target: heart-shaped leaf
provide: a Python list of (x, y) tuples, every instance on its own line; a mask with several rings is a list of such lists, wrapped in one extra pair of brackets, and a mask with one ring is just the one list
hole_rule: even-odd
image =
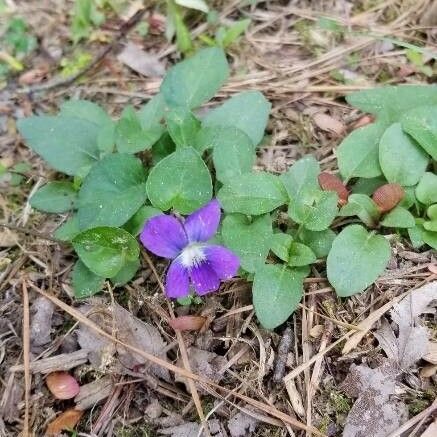
[(284, 266), (269, 264), (263, 266), (256, 271), (253, 286), (253, 302), (256, 315), (262, 326), (267, 329), (273, 329), (285, 322), (298, 306), (301, 300), (303, 293), (303, 278), (292, 270)]
[(121, 226), (134, 214), (145, 201), (147, 197), (146, 190), (146, 173), (140, 160), (130, 155), (124, 154), (111, 154), (102, 159), (98, 164), (93, 167), (85, 179), (79, 192), (78, 203), (78, 214), (80, 226), (83, 229), (100, 226)]
[(411, 228), (415, 226), (415, 220), (413, 215), (406, 209), (400, 206), (397, 206), (392, 210), (385, 215), (383, 219), (380, 223), (382, 226), (394, 228)]
[(188, 214), (199, 208), (210, 200), (212, 196), (212, 183), (210, 174), (208, 169), (198, 152), (191, 147), (184, 147), (176, 151), (159, 162), (151, 171), (147, 183), (147, 193), (152, 205), (164, 211), (174, 208), (182, 214)]
[(233, 178), (219, 191), (217, 196), (224, 210), (232, 213), (236, 212), (251, 215), (260, 215), (271, 211), (288, 202), (288, 196), (279, 177), (275, 175), (263, 172), (249, 173), (239, 176)]
[(330, 229), (328, 229), (321, 231), (313, 231), (303, 228), (299, 234), (299, 239), (313, 251), (317, 258), (322, 258), (326, 257), (331, 249), (334, 240), (336, 236), (335, 232)]
[(101, 291), (104, 284), (105, 278), (97, 275), (87, 268), (85, 264), (80, 260), (78, 260), (75, 265), (73, 269), (72, 276), (72, 283), (74, 294), (77, 299), (87, 298)]
[(348, 199), (348, 203), (344, 206), (343, 206), (339, 212), (339, 216), (345, 217), (352, 216), (358, 216), (367, 226), (371, 227), (375, 227), (378, 222), (380, 217), (380, 213), (376, 204), (369, 196), (362, 194), (351, 194)]
[(379, 143), (382, 135), (386, 128), (386, 123), (373, 123), (355, 130), (344, 139), (337, 149), (336, 154), (341, 175), (346, 182), (353, 177), (373, 178), (381, 175), (381, 168), (379, 162)]
[(234, 95), (219, 107), (207, 113), (202, 122), (202, 127), (223, 126), (231, 126), (237, 128), (245, 133), (251, 140), (254, 147), (260, 143), (263, 137), (267, 123), (271, 105), (261, 93), (257, 91), (247, 91)]
[(69, 175), (76, 175), (82, 168), (91, 166), (98, 161), (100, 152), (98, 148), (98, 136), (100, 129), (98, 125), (84, 119), (67, 116), (33, 116), (18, 121), (17, 126), (21, 134), (25, 139), (29, 147), (37, 153), (55, 169)]
[(125, 265), (138, 259), (139, 255), (139, 247), (137, 241), (126, 231), (120, 228), (106, 227), (99, 227), (83, 231), (73, 239), (73, 246), (81, 260), (85, 265), (90, 270), (97, 275), (106, 278), (111, 278), (117, 275)]
[(161, 85), (161, 91), (167, 103), (172, 106), (182, 106), (192, 109), (211, 99), (228, 78), (229, 73), (229, 69), (225, 54), (220, 48), (207, 48), (199, 51), (192, 57), (184, 61), (177, 64), (168, 71)]
[(245, 216), (237, 214), (233, 214), (225, 217), (222, 224), (221, 234), (224, 244), (234, 252), (240, 259), (241, 267), (245, 270), (252, 273), (256, 271), (259, 266), (263, 264), (268, 254), (271, 244), (271, 239), (273, 234), (271, 217), (267, 214), (263, 216), (254, 218), (250, 223)]
[(317, 260), (316, 256), (313, 251), (309, 247), (304, 244), (296, 242), (293, 242), (290, 247), (289, 257), (288, 261), (288, 265), (298, 267), (307, 265), (311, 264)]
[(49, 182), (37, 191), (30, 199), (30, 205), (38, 210), (53, 213), (60, 213), (69, 211), (74, 207), (77, 197), (77, 192), (71, 182), (66, 182), (57, 181), (53, 182)]
[(413, 137), (422, 148), (435, 160), (437, 160), (437, 105), (432, 106), (420, 106), (408, 112), (403, 116), (401, 121), (403, 130)]
[(271, 242), (271, 249), (274, 254), (283, 261), (288, 262), (290, 255), (290, 249), (293, 242), (293, 239), (291, 235), (282, 232), (278, 232), (273, 235)]
[(350, 225), (342, 230), (337, 236), (332, 245), (332, 248), (327, 258), (327, 275), (329, 281), (334, 288), (338, 296), (345, 297), (361, 292), (371, 285), (384, 270), (389, 262), (391, 254), (390, 246), (387, 240), (382, 236), (367, 232), (361, 225)]
[(437, 175), (430, 172), (425, 172), (421, 178), (416, 188), (415, 193), (418, 200), (422, 203), (426, 205), (430, 205), (437, 202)]
[(400, 123), (394, 123), (386, 130), (381, 138), (379, 148), (379, 159), (382, 171), (387, 180), (392, 183), (398, 183), (403, 186), (411, 186), (416, 184), (425, 172), (429, 161), (428, 155), (415, 142), (410, 136), (403, 132)]
[(200, 128), (200, 121), (194, 116), (190, 110), (184, 107), (177, 107), (179, 108), (174, 108), (167, 113), (166, 118), (168, 131), (170, 135), (177, 147), (186, 147), (193, 146), (193, 140)]

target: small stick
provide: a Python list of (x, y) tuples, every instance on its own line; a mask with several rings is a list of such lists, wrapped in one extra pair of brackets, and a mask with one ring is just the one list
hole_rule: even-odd
[(23, 353), (24, 371), (25, 391), (24, 395), (25, 401), (25, 408), (23, 428), (23, 437), (27, 437), (30, 436), (29, 431), (29, 417), (30, 395), (31, 385), (30, 362), (30, 330), (29, 299), (27, 287), (24, 279), (22, 282), (23, 304)]
[(278, 383), (281, 382), (285, 374), (285, 368), (287, 360), (288, 354), (290, 350), (292, 344), (292, 340), (293, 332), (291, 327), (287, 326), (282, 335), (278, 348), (278, 357), (277, 359), (273, 377), (274, 382)]
[(45, 234), (18, 226), (4, 223), (0, 223), (0, 227), (2, 227), (19, 232), (33, 236), (39, 238), (54, 242), (61, 244), (64, 243), (60, 240), (58, 240)]

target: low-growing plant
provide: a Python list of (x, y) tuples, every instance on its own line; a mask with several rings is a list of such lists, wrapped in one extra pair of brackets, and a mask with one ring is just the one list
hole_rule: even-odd
[[(341, 178), (322, 172), (314, 156), (306, 156), (296, 162), (281, 176), (253, 169), (257, 147), (262, 142), (271, 106), (260, 92), (248, 91), (237, 94), (200, 117), (195, 110), (212, 98), (228, 78), (229, 68), (223, 50), (209, 47), (171, 68), (163, 80), (159, 93), (138, 110), (127, 106), (117, 121), (112, 120), (102, 108), (89, 101), (69, 100), (61, 106), (59, 114), (34, 116), (18, 121), (18, 128), (29, 146), (53, 168), (67, 176), (61, 180), (48, 182), (29, 199), (32, 206), (42, 211), (69, 214), (69, 219), (56, 230), (55, 237), (72, 244), (79, 258), (73, 270), (72, 278), (75, 294), (79, 299), (99, 292), (108, 277), (114, 285), (122, 285), (134, 277), (140, 265), (138, 235), (146, 247), (159, 256), (174, 259), (167, 280), (167, 295), (187, 298), (190, 280), (194, 290), (201, 295), (217, 289), (219, 281), (233, 275), (240, 265), (239, 276), (253, 282), (253, 302), (258, 319), (265, 328), (272, 329), (285, 322), (297, 307), (303, 294), (303, 281), (315, 261), (327, 258), (327, 277), (339, 297), (349, 296), (364, 290), (385, 270), (391, 255), (388, 232), (409, 236), (415, 248), (426, 244), (437, 249), (437, 178), (434, 165), (437, 158), (437, 86), (407, 86), (379, 88), (349, 95), (348, 101), (361, 110), (376, 115), (376, 122), (353, 131), (336, 149)], [(221, 224), (219, 204), (224, 213)]]

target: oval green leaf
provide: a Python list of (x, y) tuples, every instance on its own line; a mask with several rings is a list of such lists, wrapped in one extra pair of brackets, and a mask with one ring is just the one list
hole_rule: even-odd
[(75, 265), (73, 269), (72, 276), (72, 284), (75, 298), (80, 299), (87, 298), (94, 295), (102, 290), (104, 284), (105, 278), (97, 275), (87, 268), (85, 264), (80, 260), (78, 260)]
[(415, 142), (410, 136), (403, 132), (400, 123), (394, 123), (386, 130), (381, 138), (379, 148), (379, 159), (382, 171), (387, 180), (391, 183), (398, 183), (404, 186), (411, 186), (416, 184), (425, 172), (429, 161), (428, 155)]
[(279, 177), (270, 173), (262, 172), (250, 173), (235, 177), (231, 180), (219, 191), (217, 196), (224, 210), (231, 213), (241, 213), (249, 215), (260, 215), (271, 211), (288, 202), (288, 196)]
[(183, 214), (188, 214), (199, 208), (210, 200), (212, 196), (212, 185), (211, 176), (207, 167), (198, 153), (191, 147), (186, 147), (178, 150), (160, 161), (151, 171), (147, 183), (147, 193), (153, 206), (163, 211), (173, 208)]
[(425, 172), (421, 178), (416, 188), (415, 193), (418, 200), (422, 203), (426, 205), (430, 205), (437, 202), (437, 175), (430, 172)]
[(49, 182), (38, 190), (30, 199), (30, 204), (32, 207), (41, 211), (52, 213), (62, 213), (73, 209), (77, 199), (77, 192), (71, 182), (55, 181), (57, 182)]
[(267, 329), (273, 329), (285, 322), (296, 309), (301, 300), (303, 293), (303, 279), (301, 275), (295, 273), (290, 269), (284, 266), (269, 264), (263, 266), (257, 270), (254, 278), (253, 289), (253, 302), (256, 315), (262, 326)]
[(83, 229), (101, 226), (121, 226), (137, 211), (147, 198), (146, 189), (146, 173), (140, 160), (130, 155), (124, 154), (111, 154), (102, 159), (98, 164), (93, 167), (86, 177), (79, 192), (78, 203), (78, 214), (80, 226)]
[(99, 276), (106, 278), (111, 278), (117, 275), (124, 266), (130, 262), (135, 261), (139, 256), (139, 247), (137, 241), (126, 231), (120, 228), (106, 227), (99, 227), (83, 231), (73, 239), (73, 246), (82, 262), (94, 273)]
[(254, 218), (250, 223), (245, 216), (237, 214), (226, 216), (222, 224), (221, 234), (224, 244), (234, 252), (240, 259), (241, 267), (248, 272), (254, 273), (259, 266), (263, 264), (268, 254), (271, 244), (272, 234), (272, 221), (270, 215), (267, 214), (263, 216)]
[(364, 290), (373, 283), (386, 267), (390, 259), (391, 253), (390, 246), (388, 242), (384, 237), (367, 232), (361, 225), (350, 225), (342, 230), (337, 236), (332, 245), (332, 248), (327, 258), (327, 272), (328, 280), (335, 289), (338, 296), (344, 297), (353, 295)]

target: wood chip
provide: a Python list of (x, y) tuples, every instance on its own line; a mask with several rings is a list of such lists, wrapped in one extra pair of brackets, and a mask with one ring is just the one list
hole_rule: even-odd
[(114, 385), (112, 378), (110, 376), (106, 376), (102, 378), (81, 386), (80, 389), (79, 394), (75, 397), (76, 407), (79, 410), (85, 410), (96, 405), (97, 404), (108, 397), (111, 393)]
[(165, 67), (159, 60), (157, 57), (146, 52), (139, 46), (130, 42), (129, 42), (122, 51), (118, 54), (117, 59), (124, 64), (139, 74), (149, 77), (162, 77), (165, 73)]
[(437, 342), (431, 342), (431, 340), (428, 344), (428, 350), (425, 356), (423, 356), (423, 359), (435, 365), (437, 365)]
[[(57, 371), (63, 371), (71, 369), (88, 362), (88, 351), (81, 349), (71, 353), (58, 355), (51, 357), (41, 359), (30, 363), (30, 370), (34, 373), (41, 373), (45, 374)], [(11, 367), (10, 371), (15, 372), (20, 372), (24, 371), (24, 365), (17, 365)]]
[(58, 436), (62, 431), (66, 430), (70, 430), (74, 428), (81, 418), (84, 412), (76, 409), (69, 409), (60, 414), (56, 419), (49, 423), (45, 435), (50, 436)]
[(327, 114), (319, 112), (314, 115), (313, 119), (315, 123), (321, 130), (332, 133), (336, 134), (338, 136), (342, 136), (345, 131), (345, 125), (338, 120)]

